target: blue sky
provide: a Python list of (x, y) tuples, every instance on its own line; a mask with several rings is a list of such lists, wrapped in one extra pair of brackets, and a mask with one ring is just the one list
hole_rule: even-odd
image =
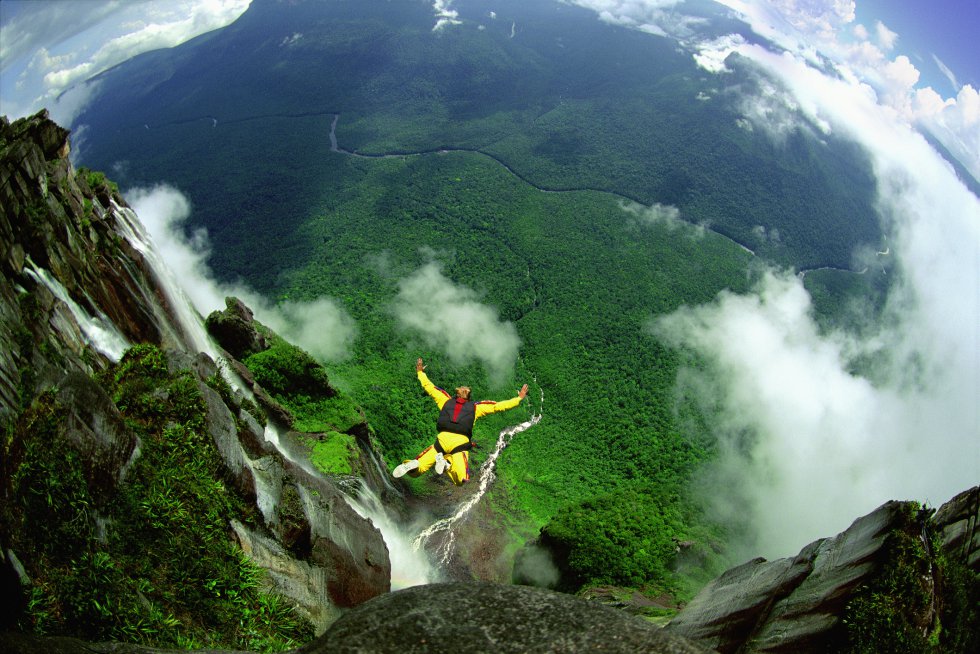
[(71, 96), (59, 107), (54, 107), (54, 99), (64, 91), (105, 70), (147, 50), (172, 47), (198, 35), (227, 25), (243, 13), (251, 0), (0, 0), (0, 113), (13, 117), (30, 114), (45, 106), (51, 108), (56, 120), (67, 123), (85, 98), (84, 93)]
[(924, 82), (945, 93), (957, 92), (931, 59), (934, 54), (953, 72), (960, 85), (969, 84), (980, 89), (980, 2), (973, 0), (859, 0), (856, 8), (857, 20), (870, 25), (879, 20), (899, 35), (897, 49), (908, 54), (923, 76)]

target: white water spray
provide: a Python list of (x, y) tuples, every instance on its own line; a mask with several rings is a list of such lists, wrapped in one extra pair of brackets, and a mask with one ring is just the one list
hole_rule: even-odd
[(136, 213), (128, 207), (123, 207), (112, 201), (111, 206), (120, 219), (119, 224), (120, 230), (131, 246), (142, 254), (167, 297), (170, 308), (186, 343), (193, 351), (206, 353), (215, 361), (220, 360), (217, 350), (204, 327), (202, 318), (197, 312), (179, 284), (170, 268), (163, 259)]
[(369, 520), (381, 533), (388, 550), (391, 567), (391, 587), (392, 591), (414, 586), (435, 583), (440, 580), (437, 570), (429, 559), (425, 551), (414, 547), (410, 534), (393, 520), (378, 496), (366, 484), (361, 484), (357, 498), (348, 498), (348, 503), (360, 516)]
[[(462, 521), (470, 511), (482, 498), (496, 477), (495, 470), (495, 463), (501, 452), (507, 447), (514, 435), (525, 431), (538, 423), (543, 415), (543, 411), (524, 422), (504, 429), (499, 434), (495, 447), (481, 468), (476, 493), (458, 507), (455, 513), (449, 517), (439, 520), (427, 528), (417, 536), (413, 542), (413, 549), (420, 550), (433, 535), (442, 532), (446, 532), (446, 537), (437, 552), (440, 565), (448, 563), (455, 543), (455, 533), (452, 527)], [(543, 391), (540, 399), (543, 405)]]
[(27, 262), (29, 267), (24, 271), (38, 283), (46, 287), (62, 302), (66, 305), (71, 312), (80, 330), (90, 345), (113, 362), (118, 362), (129, 345), (128, 341), (119, 331), (109, 318), (100, 312), (94, 317), (71, 298), (66, 288), (46, 270), (38, 266), (28, 258)]

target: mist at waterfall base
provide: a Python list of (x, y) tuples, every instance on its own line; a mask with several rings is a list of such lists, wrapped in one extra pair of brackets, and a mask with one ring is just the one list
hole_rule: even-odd
[[(743, 552), (746, 556), (788, 557), (813, 540), (840, 532), (854, 520), (888, 500), (918, 500), (934, 508), (980, 479), (980, 202), (924, 138), (860, 87), (818, 72), (801, 61), (746, 45), (738, 52), (782, 84), (788, 117), (810, 130), (816, 124), (853, 138), (869, 155), (877, 181), (877, 208), (888, 246), (853, 265), (857, 271), (870, 265), (889, 274), (889, 296), (876, 324), (865, 323), (858, 333), (821, 331), (814, 318), (811, 299), (800, 276), (781, 270), (767, 270), (750, 295), (720, 294), (712, 304), (687, 308), (650, 322), (650, 329), (659, 339), (697, 351), (708, 363), (706, 370), (686, 370), (680, 375), (678, 393), (699, 402), (719, 446), (720, 459), (701, 476), (701, 490), (718, 517), (748, 525), (752, 535)], [(870, 307), (853, 306), (854, 315), (874, 316)], [(772, 97), (754, 100), (773, 104)], [(885, 270), (882, 257), (891, 257)]]

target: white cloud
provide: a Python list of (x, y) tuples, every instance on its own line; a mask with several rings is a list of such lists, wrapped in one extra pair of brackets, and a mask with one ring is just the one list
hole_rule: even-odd
[(744, 38), (736, 33), (700, 43), (698, 51), (694, 55), (695, 62), (702, 68), (713, 73), (730, 72), (725, 63), (728, 56), (747, 43)]
[(453, 0), (434, 0), (433, 5), (433, 10), (435, 13), (437, 21), (433, 28), (433, 31), (439, 31), (449, 25), (458, 25), (462, 23), (458, 18), (458, 11), (451, 8)]
[[(900, 37), (878, 20), (875, 24), (873, 43), (866, 27), (854, 23), (856, 3), (851, 0), (776, 0), (769, 2), (746, 0), (718, 0), (722, 4), (734, 10), (760, 35), (816, 67), (820, 66), (822, 56), (834, 62), (841, 77), (866, 85), (880, 95), (879, 101), (893, 109), (906, 121), (923, 125), (967, 167), (975, 178), (980, 180), (980, 147), (972, 147), (980, 141), (980, 129), (968, 121), (961, 120), (956, 106), (963, 102), (959, 96), (962, 92), (953, 73), (938, 60), (937, 65), (958, 91), (957, 98), (944, 98), (931, 87), (918, 87), (920, 74), (907, 55), (900, 54), (891, 60), (883, 53), (896, 47)], [(717, 64), (718, 40), (699, 45), (695, 57), (699, 64), (714, 72), (724, 72)], [(936, 95), (940, 96), (942, 102), (936, 102)]]
[(771, 556), (787, 556), (809, 540), (839, 531), (841, 514), (852, 519), (861, 513), (855, 497), (868, 493), (860, 479), (862, 471), (870, 469), (866, 459), (870, 444), (883, 445), (885, 439), (876, 437), (874, 389), (868, 381), (847, 373), (842, 344), (820, 337), (810, 315), (809, 297), (796, 277), (768, 274), (756, 294), (741, 296), (724, 293), (715, 304), (680, 311), (662, 320), (655, 329), (670, 342), (692, 348), (711, 358), (714, 367), (704, 382), (711, 397), (717, 398), (719, 412), (712, 426), (722, 451), (721, 461), (706, 476), (722, 475), (719, 486), (738, 494), (760, 537), (755, 552)]
[(402, 327), (410, 332), (421, 336), (426, 344), (447, 354), (454, 363), (462, 365), (475, 361), (481, 363), (494, 383), (503, 382), (513, 371), (521, 342), (513, 323), (501, 321), (497, 309), (480, 302), (476, 292), (445, 277), (437, 263), (429, 263), (399, 282), (399, 292), (393, 304), (393, 312)]
[(206, 230), (200, 228), (187, 236), (182, 227), (192, 211), (190, 202), (180, 191), (166, 184), (150, 188), (138, 188), (126, 192), (126, 197), (149, 233), (157, 250), (198, 312), (203, 316), (225, 307), (224, 298), (235, 295), (249, 306), (258, 320), (320, 360), (337, 361), (348, 357), (357, 335), (357, 324), (340, 305), (332, 298), (320, 298), (310, 301), (288, 301), (274, 304), (245, 285), (217, 282), (207, 263), (210, 247)]
[(670, 36), (680, 39), (690, 36), (693, 26), (703, 21), (684, 15), (674, 10), (678, 5), (682, 4), (682, 0), (566, 0), (571, 4), (577, 5), (595, 11), (601, 20), (610, 24), (624, 26), (659, 36)]
[(893, 50), (898, 39), (898, 34), (892, 31), (888, 28), (880, 21), (878, 21), (875, 26), (875, 30), (879, 45), (886, 50)]
[(633, 217), (634, 221), (641, 225), (661, 225), (670, 230), (686, 227), (691, 227), (696, 235), (703, 235), (703, 228), (698, 228), (682, 220), (680, 211), (676, 206), (657, 203), (647, 206), (631, 201), (624, 201), (620, 203), (622, 209)]
[(957, 90), (961, 88), (956, 76), (950, 68), (933, 53), (932, 58), (937, 67), (949, 81), (954, 90)]
[[(808, 119), (826, 121), (837, 134), (850, 136), (866, 148), (878, 183), (878, 208), (895, 263), (882, 326), (869, 337), (819, 332), (811, 315), (810, 301), (799, 279), (788, 274), (768, 273), (754, 293), (741, 297), (724, 293), (711, 305), (685, 309), (655, 324), (658, 335), (694, 349), (714, 364), (713, 377), (689, 373), (682, 379), (711, 391), (716, 401), (711, 412), (724, 455), (714, 475), (727, 483), (726, 498), (738, 497), (758, 531), (757, 551), (769, 556), (788, 556), (811, 540), (841, 531), (850, 521), (888, 499), (919, 499), (937, 505), (980, 479), (980, 277), (980, 201), (957, 179), (949, 165), (892, 108), (881, 106), (867, 88), (821, 74), (797, 57), (750, 46), (740, 52), (780, 80)], [(965, 121), (973, 111), (976, 92), (968, 92), (958, 104)], [(876, 365), (864, 375), (856, 373), (855, 363), (862, 354)]]
[(33, 113), (45, 106), (50, 107), (63, 91), (138, 54), (154, 49), (172, 47), (198, 35), (229, 24), (244, 12), (252, 0), (180, 0), (176, 2), (144, 2), (134, 3), (104, 0), (81, 2), (70, 0), (52, 0), (42, 3), (21, 3), (20, 12), (0, 27), (0, 49), (3, 68), (0, 110), (12, 117)]

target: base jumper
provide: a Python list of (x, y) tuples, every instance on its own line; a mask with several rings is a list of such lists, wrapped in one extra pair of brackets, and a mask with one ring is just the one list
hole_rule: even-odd
[(417, 376), (423, 388), (435, 401), (440, 410), (437, 426), (438, 434), (435, 443), (423, 451), (414, 459), (408, 460), (396, 467), (392, 473), (394, 477), (401, 477), (408, 473), (414, 476), (419, 476), (435, 466), (437, 474), (443, 474), (448, 466), (448, 475), (455, 485), (459, 486), (469, 479), (469, 452), (474, 446), (471, 440), (474, 422), (481, 417), (517, 407), (528, 391), (528, 385), (524, 384), (516, 397), (501, 402), (487, 401), (474, 402), (470, 399), (471, 389), (465, 385), (456, 389), (456, 396), (453, 400), (448, 392), (435, 386), (428, 378), (424, 371), (423, 360), (419, 358), (416, 364)]

